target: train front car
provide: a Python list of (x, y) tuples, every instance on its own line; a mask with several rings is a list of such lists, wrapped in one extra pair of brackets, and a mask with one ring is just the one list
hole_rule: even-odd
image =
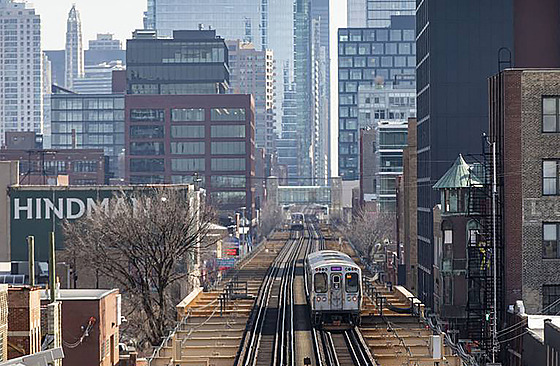
[(306, 277), (308, 293), (308, 300), (311, 307), (313, 324), (317, 326), (329, 325), (350, 324), (354, 325), (359, 324), (362, 299), (362, 291), (361, 268), (347, 255), (338, 251), (324, 250), (308, 254), (306, 268)]
[(293, 232), (300, 232), (304, 230), (305, 217), (303, 213), (292, 213), (291, 216), (290, 230)]

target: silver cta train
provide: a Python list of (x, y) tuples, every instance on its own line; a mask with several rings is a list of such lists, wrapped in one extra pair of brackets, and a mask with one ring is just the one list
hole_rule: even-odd
[(306, 291), (312, 314), (312, 321), (315, 326), (342, 323), (359, 324), (362, 299), (362, 275), (360, 267), (346, 254), (331, 250), (323, 250), (311, 253), (307, 256), (305, 273)]

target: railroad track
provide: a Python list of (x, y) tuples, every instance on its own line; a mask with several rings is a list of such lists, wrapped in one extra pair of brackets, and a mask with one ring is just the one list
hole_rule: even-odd
[(252, 366), (259, 365), (295, 365), (294, 356), (295, 346), (293, 308), (293, 282), (295, 275), (295, 267), (298, 256), (305, 244), (305, 238), (302, 234), (301, 238), (289, 240), (270, 267), (264, 279), (255, 304), (253, 317), (254, 321), (248, 335), (246, 344), (242, 346), (240, 356), (234, 365)]
[[(315, 353), (318, 365), (337, 366), (347, 366), (351, 365), (370, 366), (376, 366), (377, 364), (372, 355), (367, 344), (359, 331), (358, 327), (354, 327), (350, 329), (337, 331), (329, 331), (321, 329), (313, 329), (314, 344), (316, 348)], [(326, 249), (325, 241), (320, 231), (316, 229), (313, 225), (310, 225), (309, 233), (311, 238), (316, 242), (312, 246), (318, 250), (322, 250)]]
[[(269, 268), (262, 283), (253, 309), (253, 313), (234, 365), (239, 366), (245, 366), (296, 365), (296, 344), (294, 310), (294, 280), (296, 276), (296, 264), (303, 250), (304, 257), (312, 251), (325, 249), (325, 242), (319, 229), (310, 223), (301, 237), (296, 239), (289, 239)], [(329, 331), (318, 329), (311, 329), (312, 348), (314, 353), (314, 365), (341, 366), (351, 365), (372, 366), (376, 364), (357, 327), (348, 330), (336, 331)]]

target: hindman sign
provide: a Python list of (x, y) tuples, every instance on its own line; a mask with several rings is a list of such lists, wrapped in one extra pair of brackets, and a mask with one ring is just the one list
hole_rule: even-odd
[(134, 191), (142, 190), (146, 191), (150, 189), (146, 187), (135, 187), (135, 189), (124, 189), (117, 187), (104, 186), (96, 188), (84, 188), (70, 187), (62, 189), (58, 187), (51, 189), (47, 188), (43, 189), (13, 187), (9, 188), (10, 207), (11, 259), (15, 261), (27, 261), (27, 250), (26, 237), (32, 234), (35, 238), (36, 256), (37, 261), (48, 261), (48, 255), (49, 233), (54, 230), (57, 249), (63, 249), (63, 239), (61, 224), (65, 219), (72, 221), (87, 215), (93, 215), (100, 210), (108, 212), (114, 212), (116, 207), (124, 202), (125, 198), (122, 193), (127, 194)]

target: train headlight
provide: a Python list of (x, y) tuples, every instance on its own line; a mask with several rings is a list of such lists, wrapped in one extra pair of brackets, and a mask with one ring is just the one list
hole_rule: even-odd
[(323, 297), (323, 301), (326, 302), (327, 300), (327, 298), (325, 297)]
[(351, 301), (351, 297), (347, 297), (347, 301)]
[(353, 299), (353, 301), (357, 301), (357, 296), (354, 296)]
[(321, 300), (320, 296), (319, 298), (318, 296), (316, 299), (317, 302), (320, 302)]

